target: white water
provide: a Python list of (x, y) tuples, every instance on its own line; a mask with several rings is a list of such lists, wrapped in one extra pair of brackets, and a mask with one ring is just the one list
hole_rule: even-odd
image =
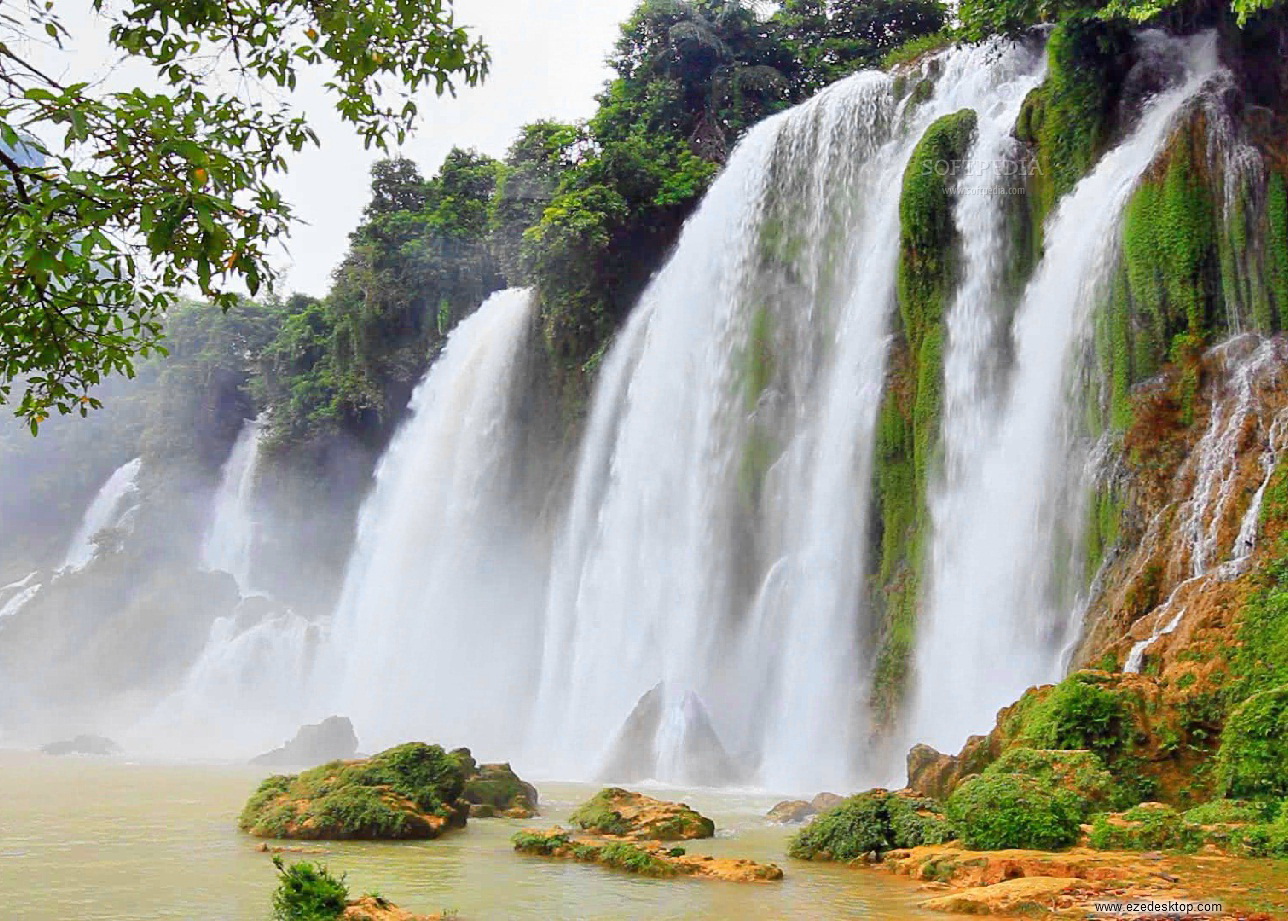
[(33, 571), (23, 578), (0, 588), (0, 620), (15, 614), (40, 592), (42, 585), (35, 580), (39, 577), (39, 572)]
[[(1214, 390), (1208, 423), (1181, 476), (1193, 476), (1191, 495), (1179, 510), (1179, 525), (1175, 530), (1180, 544), (1171, 555), (1188, 560), (1188, 577), (1175, 588), (1165, 602), (1147, 616), (1156, 625), (1151, 633), (1131, 646), (1123, 670), (1128, 673), (1140, 673), (1146, 652), (1161, 638), (1176, 631), (1188, 610), (1180, 599), (1185, 588), (1209, 578), (1230, 579), (1242, 574), (1255, 549), (1262, 502), (1288, 432), (1288, 414), (1282, 413), (1272, 419), (1262, 418), (1259, 389), (1283, 387), (1280, 372), (1288, 361), (1283, 341), (1247, 335), (1230, 340), (1213, 350), (1224, 378)], [(1247, 452), (1250, 433), (1256, 433), (1252, 444), (1260, 446), (1259, 463), (1263, 471), (1262, 480), (1241, 517), (1234, 541), (1227, 549), (1220, 542), (1236, 511), (1241, 460)]]
[(258, 530), (254, 500), (259, 450), (264, 420), (260, 418), (245, 423), (221, 472), (221, 480), (213, 501), (213, 516), (201, 547), (201, 564), (207, 570), (229, 572), (236, 580), (242, 595), (252, 595), (252, 567)]
[(137, 480), (141, 467), (141, 459), (135, 458), (114, 471), (98, 492), (87, 509), (64, 557), (60, 570), (70, 572), (83, 568), (95, 557), (96, 549), (94, 538), (104, 529), (118, 525), (128, 513), (126, 503), (137, 491)]
[[(249, 758), (278, 746), (293, 735), (312, 712), (301, 690), (307, 686), (323, 632), (321, 627), (290, 611), (252, 611), (215, 620), (201, 656), (189, 671), (181, 686), (127, 734), (131, 750), (160, 755), (225, 758), (232, 754)], [(257, 606), (267, 602), (253, 597), (242, 605)]]
[[(867, 771), (861, 712), (869, 686), (872, 635), (862, 604), (873, 428), (881, 394), (899, 237), (898, 195), (911, 151), (933, 118), (965, 108), (986, 108), (1031, 86), (1039, 61), (1019, 47), (987, 47), (949, 53), (930, 102), (905, 113), (886, 74), (859, 74), (750, 132), (687, 227), (674, 256), (648, 291), (606, 362), (578, 466), (571, 515), (561, 536), (551, 577), (533, 757), (551, 774), (586, 776), (642, 695), (661, 682), (668, 697), (665, 737), (682, 737), (675, 724), (696, 694), (729, 752), (758, 767), (756, 781), (777, 789), (813, 790), (858, 779)], [(748, 392), (758, 352), (768, 352), (762, 392)], [(680, 769), (664, 752), (655, 768), (663, 781)]]
[[(994, 431), (966, 447), (958, 471), (968, 471), (963, 480), (945, 482), (937, 507), (928, 574), (931, 593), (918, 652), (910, 736), (945, 750), (956, 750), (969, 734), (988, 729), (997, 710), (1031, 686), (1058, 678), (1071, 613), (1056, 584), (1066, 498), (1084, 468), (1084, 450), (1070, 436), (1073, 360), (1086, 335), (1090, 313), (1112, 268), (1121, 213), (1138, 180), (1157, 155), (1178, 113), (1218, 68), (1214, 42), (1210, 35), (1180, 42), (1147, 35), (1147, 41), (1165, 45), (1185, 65), (1183, 83), (1159, 95), (1149, 105), (1132, 135), (1102, 160), (1058, 206), (1046, 228), (1046, 255), (1028, 286), (1014, 323), (1015, 365)], [(951, 421), (945, 430), (950, 439), (955, 433)]]
[(317, 671), (317, 700), (327, 702), (326, 712), (350, 716), (364, 745), (371, 750), (414, 739), (431, 739), (449, 745), (468, 745), (484, 756), (512, 757), (530, 704), (532, 672), (539, 652), (538, 611), (543, 588), (542, 567), (528, 526), (518, 518), (513, 492), (517, 457), (513, 397), (519, 385), (532, 308), (529, 292), (511, 289), (495, 294), (453, 331), (443, 352), (413, 395), (410, 418), (399, 431), (377, 471), (375, 488), (361, 512), (358, 536), (324, 656)]

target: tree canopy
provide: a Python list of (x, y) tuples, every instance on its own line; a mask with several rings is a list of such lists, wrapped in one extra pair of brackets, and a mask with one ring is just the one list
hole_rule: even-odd
[(272, 181), (287, 167), (287, 155), (317, 141), (306, 115), (289, 102), (302, 67), (323, 67), (337, 111), (372, 147), (403, 139), (416, 121), (418, 91), (451, 92), (456, 80), (473, 85), (485, 76), (489, 59), (482, 43), (454, 24), (450, 0), (380, 0), (359, 4), (312, 0), (210, 3), (187, 0), (129, 0), (120, 6), (93, 0), (93, 12), (107, 19), (112, 50), (152, 71), (151, 86), (109, 91), (97, 82), (65, 82), (40, 67), (34, 49), (41, 43), (60, 46), (75, 39), (52, 0), (28, 0), (0, 11), (0, 261), (0, 403), (22, 394), (15, 410), (35, 429), (51, 410), (84, 412), (99, 404), (90, 389), (111, 372), (133, 374), (135, 360), (158, 350), (165, 316), (181, 290), (195, 290), (221, 308), (233, 307), (242, 286), (253, 295), (273, 277), (266, 248), (290, 226), (291, 211)]

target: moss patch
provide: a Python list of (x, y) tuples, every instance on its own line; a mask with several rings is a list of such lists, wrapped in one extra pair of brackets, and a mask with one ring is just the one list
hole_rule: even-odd
[(851, 861), (872, 854), (879, 856), (887, 850), (942, 843), (955, 837), (939, 806), (934, 800), (906, 796), (881, 790), (874, 790), (848, 798), (843, 804), (821, 814), (792, 838), (789, 844), (789, 855), (795, 859)]
[(1086, 811), (1086, 802), (1071, 792), (1024, 775), (1008, 773), (986, 774), (970, 777), (954, 791), (947, 803), (948, 820), (960, 833), (963, 844), (971, 850), (998, 850), (1016, 848), (1048, 850), (1060, 850), (1071, 846), (1078, 840), (1082, 818)]

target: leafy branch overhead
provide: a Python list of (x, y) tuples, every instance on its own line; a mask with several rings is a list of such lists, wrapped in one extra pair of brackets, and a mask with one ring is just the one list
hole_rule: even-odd
[(307, 116), (290, 101), (303, 67), (322, 68), (337, 110), (371, 147), (402, 141), (417, 120), (417, 91), (454, 92), (455, 80), (473, 86), (487, 74), (488, 56), (483, 45), (454, 23), (449, 0), (371, 0), (362, 4), (299, 0), (211, 3), (198, 0), (135, 0), (119, 6), (94, 0), (93, 12), (108, 24), (108, 40), (123, 62), (141, 63), (155, 75), (148, 86), (110, 91), (97, 83), (63, 81), (42, 65), (38, 49), (70, 47), (74, 37), (50, 0), (31, 0), (0, 11), (0, 309), (0, 403), (14, 400), (34, 432), (51, 410), (84, 412), (98, 404), (90, 389), (110, 373), (133, 374), (135, 359), (159, 351), (164, 317), (181, 289), (194, 289), (226, 310), (242, 286), (253, 295), (272, 280), (267, 248), (288, 229), (293, 214), (273, 184), (290, 154), (318, 142)]

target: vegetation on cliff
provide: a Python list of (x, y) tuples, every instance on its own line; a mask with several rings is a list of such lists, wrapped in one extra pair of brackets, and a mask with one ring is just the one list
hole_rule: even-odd
[(795, 859), (851, 861), (874, 855), (878, 858), (888, 850), (941, 843), (956, 837), (938, 804), (932, 800), (879, 790), (873, 790), (850, 797), (840, 804), (819, 814), (814, 820), (791, 839), (787, 852)]

